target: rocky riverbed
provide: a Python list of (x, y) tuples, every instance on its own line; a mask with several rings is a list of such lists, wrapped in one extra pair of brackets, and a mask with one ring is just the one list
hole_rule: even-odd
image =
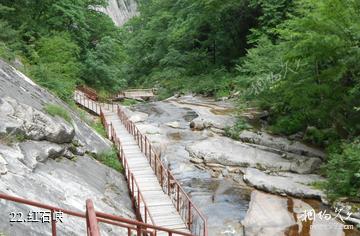
[[(318, 212), (325, 209), (330, 212), (329, 207), (320, 208), (327, 200), (325, 194), (320, 190), (315, 188), (316, 183), (325, 180), (317, 174), (320, 166), (326, 157), (324, 153), (320, 150), (286, 138), (274, 136), (262, 131), (244, 131), (240, 136), (240, 142), (223, 136), (225, 128), (235, 123), (234, 108), (231, 102), (224, 101), (216, 102), (210, 99), (188, 95), (190, 96), (174, 97), (164, 101), (139, 104), (130, 108), (128, 112), (132, 120), (136, 122), (141, 131), (146, 133), (174, 174), (208, 218), (210, 235), (343, 235), (360, 235), (356, 230), (343, 230), (344, 223), (333, 217), (329, 220), (325, 220), (314, 222), (300, 220), (303, 213), (314, 209)], [(249, 113), (245, 116), (253, 115)]]

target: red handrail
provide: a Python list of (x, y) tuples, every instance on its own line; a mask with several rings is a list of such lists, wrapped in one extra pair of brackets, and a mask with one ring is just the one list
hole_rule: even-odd
[[(159, 180), (160, 184), (164, 191), (168, 193), (173, 203), (177, 210), (180, 214), (183, 219), (187, 224), (188, 228), (196, 235), (200, 235), (207, 236), (207, 221), (205, 217), (195, 205), (187, 194), (175, 178), (168, 168), (165, 167), (160, 158), (156, 153), (146, 135), (142, 134), (137, 127), (126, 115), (118, 106), (118, 115), (120, 119), (123, 123), (127, 130), (133, 135), (139, 146), (141, 150), (145, 155)], [(202, 222), (198, 225), (193, 226), (194, 217), (198, 217)], [(163, 185), (165, 181), (166, 185)], [(179, 197), (181, 193), (182, 197)], [(200, 226), (200, 229), (196, 228)], [(161, 169), (158, 171), (159, 167)]]
[[(174, 235), (189, 236), (194, 236), (191, 234), (185, 233), (180, 231), (168, 229), (163, 227), (156, 226), (138, 221), (130, 219), (101, 212), (95, 211), (91, 200), (89, 198), (86, 202), (86, 212), (77, 212), (54, 206), (45, 204), (38, 202), (29, 200), (22, 198), (0, 193), (0, 199), (2, 199), (26, 205), (32, 206), (43, 209), (46, 209), (52, 212), (56, 212), (86, 219), (91, 218), (91, 224), (92, 231), (90, 231), (90, 236), (96, 236), (100, 235), (97, 221), (98, 222), (109, 224), (121, 227), (127, 229), (128, 235), (132, 235), (132, 232), (136, 232), (136, 236), (156, 236), (158, 232), (163, 232), (170, 236)], [(56, 221), (52, 217), (52, 236), (56, 236)], [(88, 214), (91, 215), (88, 218)]]
[[(195, 235), (202, 236), (208, 236), (207, 225), (207, 220), (197, 207), (195, 205), (185, 191), (178, 182), (168, 168), (166, 168), (161, 160), (159, 155), (157, 155), (148, 138), (140, 132), (136, 125), (131, 121), (129, 119), (124, 112), (118, 105), (110, 104), (102, 105), (113, 111), (117, 109), (117, 113), (119, 118), (129, 133), (133, 135), (141, 150), (145, 155), (155, 173), (164, 192), (168, 194), (177, 210), (191, 232)], [(105, 117), (100, 105), (100, 117), (108, 136), (113, 140), (120, 154), (120, 157), (125, 169), (129, 170), (125, 156), (123, 154), (121, 147), (121, 143), (113, 129), (112, 124), (107, 124)], [(130, 192), (131, 192), (131, 182), (133, 177), (131, 173), (125, 172), (127, 175)], [(81, 98), (76, 98), (78, 102), (86, 107), (86, 102), (81, 100)], [(140, 197), (137, 198), (139, 203), (143, 198), (140, 191)], [(146, 211), (149, 211), (145, 203), (143, 203), (145, 207)], [(77, 95), (81, 97), (81, 93)], [(135, 199), (136, 196), (131, 196)]]
[(100, 236), (96, 215), (92, 201), (89, 199), (87, 200), (86, 201), (86, 215), (87, 231), (87, 235), (90, 236)]
[(77, 87), (77, 90), (81, 91), (89, 98), (96, 101), (98, 100), (98, 96), (96, 90), (95, 90), (84, 85), (82, 85)]

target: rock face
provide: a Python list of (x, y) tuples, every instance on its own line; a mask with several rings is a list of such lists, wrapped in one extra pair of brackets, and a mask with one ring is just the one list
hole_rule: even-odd
[(177, 98), (170, 98), (166, 101), (177, 107), (191, 109), (193, 114), (195, 111), (195, 119), (191, 120), (190, 128), (197, 130), (201, 130), (209, 128), (214, 128), (222, 130), (233, 125), (236, 121), (235, 117), (229, 115), (228, 110), (232, 110), (234, 107), (229, 107), (225, 108), (220, 106), (212, 101), (204, 101), (194, 96), (188, 95), (189, 96), (184, 96)]
[(281, 195), (288, 195), (301, 198), (312, 198), (323, 199), (323, 201), (326, 201), (324, 193), (322, 191), (314, 189), (311, 184), (315, 182), (323, 181), (325, 180), (317, 175), (300, 175), (291, 173), (271, 174), (266, 174), (259, 170), (252, 168), (247, 168), (244, 174), (244, 179), (248, 184), (264, 191)]
[[(36, 85), (28, 78), (4, 62), (0, 61), (0, 192), (79, 212), (84, 212), (86, 199), (92, 199), (96, 210), (129, 218), (134, 218), (131, 201), (128, 192), (127, 185), (123, 176), (114, 170), (100, 163), (87, 154), (92, 153), (99, 153), (111, 149), (111, 143), (100, 136), (81, 120), (78, 115), (65, 104), (45, 90)], [(11, 235), (52, 235), (49, 224), (33, 223), (24, 223), (10, 224), (9, 212), (22, 212), (26, 217), (30, 210), (40, 210), (6, 201), (0, 200), (0, 219), (0, 234)], [(64, 215), (64, 225), (58, 224), (58, 235), (86, 235), (85, 220)], [(61, 107), (67, 111), (72, 120), (71, 124), (59, 117), (52, 117), (44, 111), (44, 104), (54, 104)], [(101, 235), (128, 235), (126, 230), (116, 227), (101, 225)]]
[(220, 137), (213, 137), (192, 144), (186, 147), (187, 150), (193, 158), (202, 159), (205, 165), (219, 164), (224, 166), (239, 167), (254, 167), (262, 170), (275, 171), (287, 171), (299, 173), (310, 173), (317, 169), (321, 163), (320, 159), (315, 157), (311, 158), (308, 158), (296, 155), (289, 155), (284, 158), (284, 155), (272, 152), (262, 150), (241, 142), (234, 141), (228, 138)]
[(28, 138), (34, 140), (45, 140), (59, 144), (71, 142), (75, 135), (75, 131), (73, 127), (63, 119), (56, 117), (52, 117), (28, 105), (19, 103), (16, 100), (9, 97), (6, 97), (2, 99), (0, 97), (0, 122), (0, 133), (24, 134)]
[(108, 0), (108, 6), (104, 9), (98, 9), (103, 12), (112, 18), (112, 19), (117, 26), (121, 26), (126, 23), (129, 19), (138, 14), (137, 10), (137, 6), (138, 4), (136, 0)]
[[(38, 133), (43, 137), (39, 139), (50, 141), (52, 142), (57, 139), (62, 139), (56, 135), (65, 134), (65, 140), (69, 140), (74, 135), (72, 130), (75, 129), (75, 135), (74, 139), (90, 152), (100, 152), (108, 149), (111, 143), (103, 138), (95, 132), (93, 132), (87, 124), (80, 119), (76, 112), (75, 112), (66, 104), (54, 96), (46, 90), (37, 85), (27, 77), (17, 70), (0, 60), (0, 97), (1, 101), (8, 100), (8, 102), (0, 102), (1, 112), (5, 112), (0, 115), (0, 133), (4, 132), (5, 129), (8, 134), (13, 130), (21, 131), (22, 128), (25, 133), (25, 127), (21, 126), (25, 121), (29, 121), (26, 126), (29, 128), (28, 132), (32, 134), (32, 128), (27, 125), (34, 123), (28, 115), (24, 114), (16, 114), (14, 109), (18, 106), (24, 107), (30, 109), (31, 114), (35, 116), (35, 119), (39, 117), (38, 113), (47, 116), (44, 120), (56, 122), (54, 124), (48, 124), (41, 120), (36, 120), (35, 124), (39, 124), (36, 127), (44, 131), (46, 133)], [(48, 116), (43, 110), (45, 104), (54, 104), (62, 107), (67, 110), (72, 119), (72, 124), (69, 124), (59, 117)], [(18, 111), (28, 112), (25, 108)], [(46, 125), (50, 125), (51, 129), (44, 127)], [(59, 129), (57, 133), (54, 132), (56, 127)], [(11, 104), (11, 101), (16, 101), (16, 104)], [(49, 137), (45, 137), (47, 133)], [(14, 117), (9, 114), (14, 114)]]
[[(56, 206), (75, 211), (84, 212), (85, 208), (85, 200), (89, 198), (93, 200), (96, 210), (122, 216), (129, 218), (134, 217), (131, 207), (131, 202), (129, 198), (125, 180), (121, 174), (99, 163), (95, 160), (87, 156), (82, 157), (78, 157), (76, 161), (72, 161), (65, 158), (49, 159), (45, 162), (38, 162), (35, 169), (31, 170), (25, 162), (31, 152), (37, 152), (33, 150), (24, 153), (18, 145), (12, 147), (0, 145), (0, 154), (7, 163), (8, 172), (0, 177), (0, 192)], [(38, 223), (29, 223), (9, 224), (9, 220), (2, 220), (0, 223), (1, 232), (7, 235), (51, 235), (51, 230), (49, 230), (49, 225)], [(63, 225), (59, 225), (59, 235), (86, 235), (85, 220), (65, 215)], [(1, 219), (9, 219), (9, 212), (23, 212), (26, 216), (30, 210), (39, 210), (22, 205), (15, 204), (8, 201), (0, 201), (0, 207), (2, 210), (0, 214)], [(109, 227), (105, 225), (101, 225), (101, 235), (127, 235), (126, 231), (120, 228)]]
[(307, 146), (297, 141), (292, 142), (282, 137), (278, 137), (268, 134), (264, 132), (254, 132), (245, 130), (239, 136), (240, 140), (247, 143), (251, 143), (277, 149), (283, 151), (300, 155), (308, 156), (313, 157), (319, 157), (323, 159), (325, 158), (325, 153), (317, 149)]
[(57, 144), (46, 141), (41, 142), (35, 141), (26, 141), (28, 142), (20, 143), (20, 146), (19, 144), (21, 150), (24, 155), (23, 163), (32, 170), (37, 166), (38, 162), (42, 162), (42, 163), (46, 162), (48, 158), (52, 158), (54, 159), (61, 156), (64, 152), (65, 148)]
[(286, 198), (264, 193), (257, 191), (253, 191), (249, 208), (246, 217), (242, 222), (245, 229), (245, 235), (255, 236), (274, 236), (297, 235), (307, 235), (326, 236), (330, 235), (335, 236), (345, 236), (345, 232), (343, 230), (343, 225), (338, 222), (333, 218), (326, 220), (324, 218), (316, 217), (315, 221), (303, 220), (303, 214), (307, 211), (311, 211), (313, 208), (308, 204), (298, 199)]

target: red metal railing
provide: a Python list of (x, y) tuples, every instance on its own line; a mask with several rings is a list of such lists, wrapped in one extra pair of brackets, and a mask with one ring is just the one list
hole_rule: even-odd
[[(174, 236), (178, 235), (183, 236), (191, 236), (193, 235), (182, 232), (168, 229), (160, 227), (134, 220), (128, 219), (121, 217), (105, 213), (95, 211), (92, 201), (90, 199), (86, 200), (86, 213), (73, 211), (53, 206), (29, 200), (22, 198), (11, 196), (6, 194), (0, 193), (0, 199), (2, 199), (26, 205), (48, 210), (52, 212), (60, 212), (63, 214), (77, 217), (86, 219), (87, 231), (87, 236), (100, 236), (100, 232), (98, 222), (112, 225), (127, 229), (128, 235), (132, 235), (141, 236), (155, 236), (159, 233), (164, 233), (169, 236)], [(52, 236), (57, 236), (56, 220), (53, 218), (53, 214), (51, 214), (51, 222)]]
[(77, 87), (77, 90), (81, 91), (89, 98), (96, 101), (98, 100), (98, 96), (96, 90), (95, 90), (84, 85), (82, 85)]
[(106, 103), (102, 103), (94, 101), (90, 99), (81, 91), (80, 92), (76, 91), (74, 95), (74, 100), (79, 104), (97, 114), (100, 114), (100, 108), (102, 107), (114, 112), (117, 110), (117, 105), (109, 101)]
[[(193, 203), (190, 198), (169, 170), (169, 169), (165, 167), (161, 160), (159, 155), (155, 151), (147, 136), (143, 135), (136, 126), (116, 104), (115, 106), (119, 117), (125, 127), (134, 137), (141, 150), (145, 155), (157, 178), (164, 192), (168, 194), (177, 210), (189, 229), (194, 235), (201, 236), (207, 236), (207, 220), (197, 207)], [(126, 158), (123, 152), (120, 139), (116, 135), (111, 123), (107, 123), (100, 103), (100, 112), (99, 112), (101, 120), (110, 139), (113, 140), (119, 152), (119, 159), (123, 164), (134, 206), (136, 208), (138, 217), (142, 217), (146, 224), (149, 218), (152, 224), (153, 222), (152, 218), (142, 196), (141, 191), (136, 191), (139, 189), (135, 180), (128, 166)], [(77, 98), (80, 104), (90, 105), (83, 101), (81, 95)], [(114, 110), (114, 104), (107, 104), (108, 110)]]
[(148, 160), (150, 165), (154, 171), (164, 192), (168, 194), (177, 210), (184, 221), (187, 225), (190, 231), (195, 235), (203, 236), (207, 236), (207, 221), (205, 217), (195, 205), (187, 194), (175, 178), (168, 168), (165, 167), (161, 160), (159, 155), (155, 151), (152, 145), (147, 136), (142, 134), (136, 126), (126, 115), (118, 106), (118, 115), (123, 124), (129, 132), (133, 135), (141, 150), (144, 153)]
[(87, 200), (86, 201), (86, 219), (87, 231), (87, 235), (98, 236), (100, 236), (99, 227), (98, 229), (98, 224), (97, 220), (96, 215), (92, 201), (89, 199)]

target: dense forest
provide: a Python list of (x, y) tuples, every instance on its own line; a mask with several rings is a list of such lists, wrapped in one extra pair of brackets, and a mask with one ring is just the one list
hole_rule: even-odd
[[(343, 196), (360, 198), (360, 90), (360, 2), (355, 0), (184, 0), (139, 0), (139, 16), (133, 18), (123, 28), (116, 28), (110, 18), (96, 10), (107, 3), (103, 0), (48, 0), (44, 1), (2, 0), (0, 6), (0, 56), (8, 61), (21, 60), (24, 66), (23, 70), (40, 84), (49, 88), (64, 100), (70, 100), (72, 92), (77, 84), (85, 83), (104, 93), (111, 93), (125, 87), (157, 87), (161, 99), (180, 92), (193, 92), (217, 98), (237, 94), (239, 109), (249, 106), (255, 106), (270, 112), (269, 129), (272, 133), (285, 135), (301, 134), (302, 140), (324, 148), (329, 152), (327, 163), (322, 170), (329, 182), (323, 186), (332, 198)], [(237, 132), (246, 127), (240, 120), (231, 133)]]

